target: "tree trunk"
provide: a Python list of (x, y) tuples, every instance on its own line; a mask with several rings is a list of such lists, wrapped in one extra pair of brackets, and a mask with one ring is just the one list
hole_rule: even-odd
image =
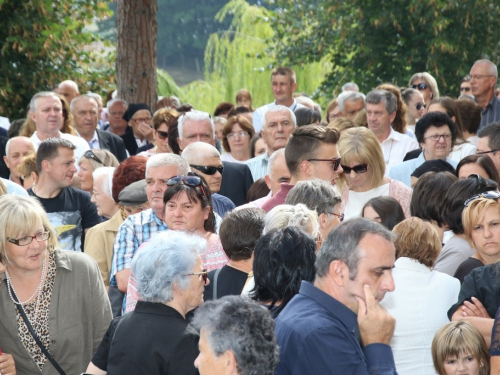
[(123, 99), (130, 103), (147, 103), (154, 113), (156, 109), (157, 97), (157, 79), (156, 70), (158, 25), (157, 24), (157, 0), (118, 0), (116, 18), (117, 22), (117, 47), (116, 68), (118, 97)]

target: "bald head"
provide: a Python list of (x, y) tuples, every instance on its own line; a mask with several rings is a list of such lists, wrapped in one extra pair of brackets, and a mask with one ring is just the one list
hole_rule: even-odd
[(66, 80), (62, 82), (61, 82), (58, 87), (58, 92), (59, 94), (64, 96), (68, 103), (71, 103), (72, 100), (79, 95), (79, 90), (77, 85), (74, 81), (70, 80)]
[(194, 142), (185, 147), (181, 155), (189, 164), (193, 172), (194, 172), (204, 177), (212, 193), (219, 192), (221, 183), (223, 170), (223, 164), (221, 160), (219, 151), (213, 146), (204, 142)]
[(4, 160), (11, 173), (11, 179), (15, 182), (20, 184), (20, 180), (21, 174), (17, 169), (23, 158), (35, 152), (34, 146), (30, 138), (20, 136), (12, 138), (7, 142), (5, 152)]
[(188, 145), (183, 151), (181, 156), (190, 164), (203, 164), (207, 158), (220, 158), (220, 154), (218, 150), (213, 146), (207, 143), (203, 142), (195, 142)]

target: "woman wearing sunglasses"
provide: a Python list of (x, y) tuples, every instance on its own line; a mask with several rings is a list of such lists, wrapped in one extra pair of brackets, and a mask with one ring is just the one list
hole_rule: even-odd
[(80, 169), (77, 175), (80, 179), (80, 189), (88, 192), (93, 196), (93, 178), (92, 173), (99, 168), (104, 167), (118, 167), (119, 163), (115, 156), (109, 150), (92, 149), (94, 150), (87, 150), (78, 160), (78, 164)]
[(426, 113), (426, 104), (423, 96), (421, 92), (415, 89), (411, 88), (407, 88), (402, 91), (402, 98), (406, 105), (406, 123), (408, 128), (413, 132), (415, 131), (415, 125), (418, 120)]
[(410, 216), (409, 208), (411, 196), (411, 190), (400, 182), (392, 180), (385, 176), (385, 161), (379, 141), (371, 131), (365, 128), (360, 127), (348, 129), (343, 132), (339, 142), (339, 151), (342, 158), (341, 164), (344, 172), (339, 175), (338, 186), (342, 196), (340, 211), (345, 213), (345, 220), (361, 216), (363, 208), (370, 199), (380, 196), (390, 196), (394, 198), (401, 204), (406, 217)]
[(200, 255), (206, 248), (206, 242), (198, 236), (178, 231), (166, 231), (159, 234), (144, 245), (133, 259), (131, 269), (137, 280), (137, 288), (143, 299), (138, 302), (135, 311), (113, 320), (87, 369), (87, 373), (102, 374), (198, 374), (193, 362), (198, 355), (197, 337), (185, 332), (188, 325), (186, 318), (187, 313), (202, 304), (205, 285), (209, 283)]
[(150, 143), (137, 149), (137, 155), (142, 156), (149, 157), (155, 154), (162, 153), (173, 153), (168, 142), (168, 138), (169, 124), (179, 116), (179, 115), (175, 109), (163, 108), (156, 111), (153, 117), (154, 139), (153, 143)]
[(415, 89), (421, 92), (424, 97), (424, 101), (427, 105), (433, 99), (439, 98), (439, 91), (437, 83), (433, 76), (426, 72), (422, 72), (414, 74), (411, 78), (409, 82), (408, 87)]
[(242, 163), (250, 158), (250, 142), (255, 133), (253, 126), (249, 120), (242, 116), (238, 115), (239, 116), (233, 116), (228, 119), (222, 131), (222, 141), (224, 149), (227, 152), (220, 157), (222, 161), (238, 163)]

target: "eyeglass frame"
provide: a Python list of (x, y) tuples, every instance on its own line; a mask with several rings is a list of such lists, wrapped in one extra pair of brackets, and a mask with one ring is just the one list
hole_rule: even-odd
[(475, 74), (476, 75), (469, 75), (471, 82), (472, 80), (473, 79), (478, 80), (485, 77), (494, 77), (494, 75)]
[(150, 124), (152, 124), (151, 123), (153, 119), (152, 117), (148, 118), (131, 118), (131, 121), (133, 121), (137, 124), (143, 123)]
[(410, 85), (410, 87), (419, 91), (421, 91), (429, 88), (430, 89), (428, 84), (424, 82), (418, 84), (414, 84)]
[(474, 201), (480, 198), (491, 199), (499, 199), (500, 197), (500, 192), (496, 191), (492, 190), (494, 191), (489, 191), (474, 195), (466, 200), (464, 203), (464, 206), (467, 207)]
[(418, 110), (419, 110), (423, 107), (425, 110), (426, 106), (427, 108), (426, 103), (417, 103), (415, 107), (417, 111)]
[[(38, 243), (39, 242), (47, 241), (50, 237), (50, 231), (46, 230), (33, 236), (27, 235), (17, 239), (7, 237), (7, 241), (14, 244), (18, 246), (27, 246), (30, 245), (35, 239)], [(28, 236), (32, 240), (28, 243), (20, 245), (20, 241), (24, 238), (28, 238)], [(38, 237), (40, 235), (47, 235), (47, 238), (40, 240), (36, 239), (37, 235)]]
[[(344, 169), (344, 174), (350, 174), (353, 169), (356, 174), (361, 174), (366, 173), (368, 169), (368, 164), (366, 163), (362, 163), (364, 164), (359, 164), (352, 167), (342, 165), (343, 171)], [(360, 168), (365, 169), (361, 171), (357, 171), (356, 168), (359, 170)]]
[(192, 273), (181, 275), (184, 276), (201, 276), (205, 286), (206, 284), (207, 286), (208, 276), (208, 271), (207, 269), (203, 269), (202, 272)]
[[(442, 137), (444, 141), (452, 140), (453, 136), (450, 132), (449, 134), (434, 134), (430, 136), (422, 138), (425, 140), (427, 139), (431, 139), (432, 141), (439, 142)], [(436, 139), (432, 139), (432, 137), (437, 137), (435, 136), (439, 137)]]
[(87, 159), (91, 159), (103, 165), (105, 164), (92, 152), (94, 151), (90, 149), (86, 151), (83, 156)]
[(325, 213), (333, 215), (337, 217), (338, 217), (340, 222), (344, 222), (343, 221), (345, 217), (345, 213), (339, 213), (339, 214), (332, 212), (327, 212)]
[(167, 139), (168, 137), (168, 132), (167, 132), (156, 130), (157, 133), (159, 138), (162, 140)]
[(500, 149), (494, 149), (496, 150), (483, 151), (474, 153), (477, 155), (482, 155), (494, 152), (496, 152), (500, 151)]
[(340, 166), (341, 160), (341, 155), (339, 158), (323, 159), (308, 159), (306, 160), (310, 162), (315, 161), (324, 161), (333, 162), (333, 170), (336, 171), (337, 171), (339, 166)]
[(227, 134), (226, 137), (227, 139), (231, 138), (232, 139), (236, 137), (238, 135), (243, 138), (250, 135), (248, 131), (241, 130), (243, 131), (236, 132), (232, 132)]
[[(192, 165), (190, 163), (190, 167), (200, 170), (203, 174), (210, 175), (214, 175), (218, 172), (222, 175), (223, 175), (224, 167), (223, 165), (218, 167), (212, 166)], [(210, 168), (213, 173), (212, 173), (206, 169), (209, 168)], [(212, 170), (213, 167), (216, 170), (214, 171)]]

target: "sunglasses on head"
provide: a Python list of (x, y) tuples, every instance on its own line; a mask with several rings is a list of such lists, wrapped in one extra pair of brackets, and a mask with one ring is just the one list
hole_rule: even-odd
[(343, 169), (345, 174), (350, 174), (352, 170), (353, 171), (358, 174), (367, 172), (367, 164), (362, 164), (351, 167), (350, 167), (342, 165), (342, 169)]
[(426, 108), (426, 104), (424, 103), (419, 103), (416, 105), (416, 109), (419, 110), (422, 108), (426, 109), (424, 108)]
[(200, 187), (204, 195), (207, 196), (207, 195), (203, 186), (201, 178), (197, 176), (193, 176), (187, 175), (189, 176), (176, 176), (169, 179), (166, 184), (168, 186), (173, 186), (177, 184), (181, 184), (193, 187)]
[(158, 137), (163, 140), (167, 138), (168, 138), (168, 132), (160, 131), (157, 130)]
[(94, 154), (92, 150), (88, 150), (84, 153), (84, 157), (88, 159), (91, 159), (103, 165), (105, 164)]
[(414, 89), (420, 90), (424, 90), (428, 88), (428, 85), (425, 83), (418, 83), (420, 84), (411, 85), (410, 87)]
[(213, 175), (217, 173), (218, 171), (222, 176), (224, 168), (223, 166), (218, 167), (210, 166), (190, 165), (190, 167), (194, 168), (200, 171), (204, 174), (209, 175)]
[(500, 198), (500, 193), (497, 191), (490, 191), (486, 192), (475, 195), (468, 199), (464, 202), (464, 206), (467, 207), (474, 201), (480, 198), (492, 199), (496, 199)]

